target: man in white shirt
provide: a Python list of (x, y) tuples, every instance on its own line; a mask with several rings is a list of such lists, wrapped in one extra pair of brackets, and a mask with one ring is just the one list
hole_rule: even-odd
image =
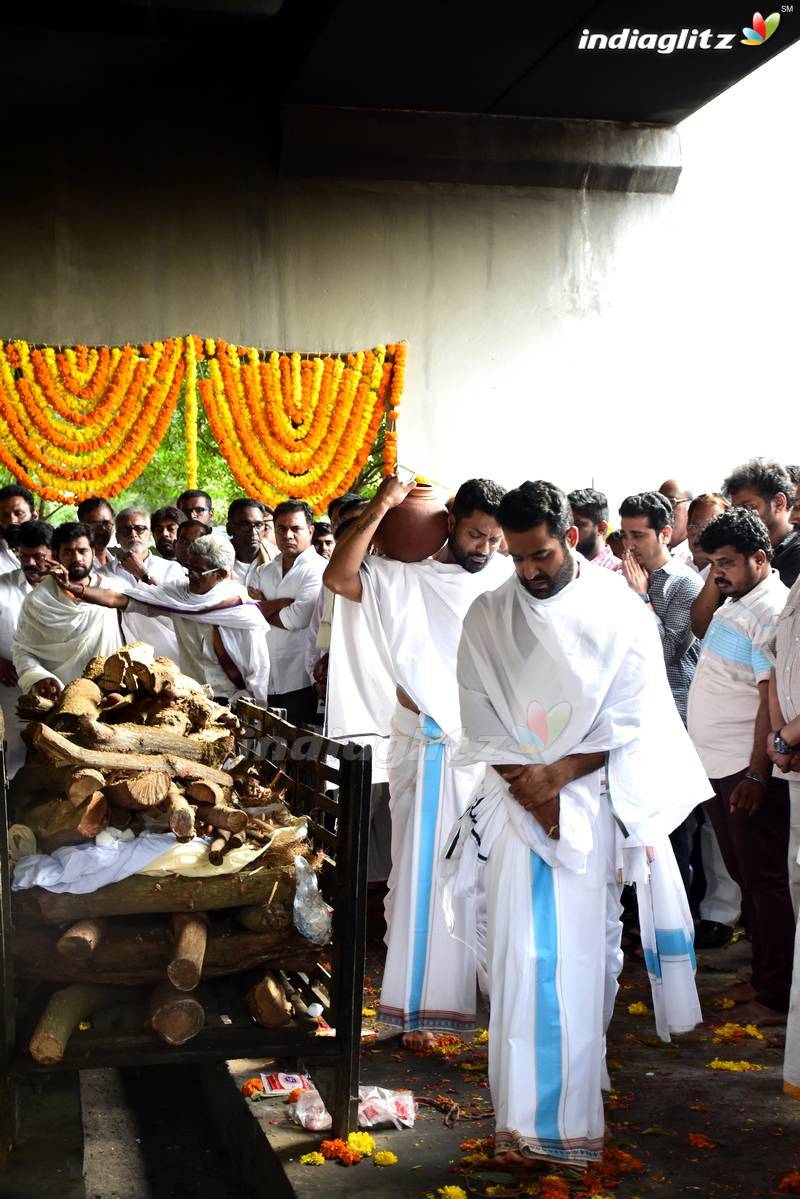
[(24, 762), (25, 748), (21, 738), (21, 725), (16, 713), (17, 702), (21, 694), (18, 684), (17, 674), (12, 660), (14, 635), (24, 599), (43, 579), (53, 561), (51, 551), (53, 530), (50, 525), (33, 519), (20, 525), (17, 552), (21, 566), (0, 576), (0, 700), (3, 712), (7, 747), (6, 754), (6, 770), (10, 780)]
[[(17, 525), (33, 520), (35, 513), (35, 501), (31, 491), (14, 483), (0, 489), (0, 530), (4, 533), (0, 540), (0, 574), (19, 568), (19, 561), (10, 542), (15, 540), (13, 534)], [(4, 536), (8, 529), (9, 537)]]
[(692, 491), (683, 490), (675, 479), (667, 479), (657, 490), (668, 500), (672, 508), (672, 520), (671, 525), (672, 531), (669, 548), (674, 557), (683, 562), (691, 563), (692, 554), (687, 538), (688, 508), (692, 498)]
[(688, 729), (716, 795), (706, 803), (728, 871), (741, 888), (743, 911), (752, 940), (752, 984), (743, 984), (731, 995), (748, 1005), (735, 1014), (739, 1023), (782, 1024), (788, 1009), (795, 924), (788, 882), (789, 802), (787, 781), (773, 777), (766, 744), (770, 726), (768, 690), (772, 664), (768, 653), (774, 643), (779, 616), (789, 593), (771, 564), (773, 549), (767, 528), (755, 511), (734, 507), (711, 521), (700, 539), (700, 547), (710, 557), (713, 582), (725, 599), (712, 618), (689, 693)]
[[(183, 569), (178, 563), (152, 555), (150, 548), (152, 538), (148, 513), (130, 506), (117, 515), (115, 525), (118, 548), (117, 555), (110, 555), (99, 573), (106, 577), (117, 577), (123, 581), (133, 580), (154, 584), (161, 584), (186, 578)], [(142, 641), (152, 645), (157, 656), (163, 656), (177, 662), (179, 653), (178, 644), (171, 618), (165, 614), (155, 619), (130, 611), (122, 616), (122, 630), (127, 642)]]
[(266, 540), (267, 525), (273, 525), (273, 510), (259, 501), (244, 496), (232, 501), (228, 510), (226, 530), (231, 540), (236, 555), (233, 570), (233, 577), (236, 582), (248, 587), (258, 567), (275, 560), (279, 551), (274, 543)]
[(322, 576), (326, 563), (312, 547), (313, 515), (309, 506), (301, 501), (289, 500), (277, 505), (274, 514), (276, 540), (281, 556), (254, 571), (252, 585), (263, 597), (261, 608), (270, 625), (268, 636), (270, 659), (270, 706), (286, 709), (288, 721), (295, 724), (308, 725), (316, 720), (317, 701), (305, 663), (309, 628), (322, 585)]

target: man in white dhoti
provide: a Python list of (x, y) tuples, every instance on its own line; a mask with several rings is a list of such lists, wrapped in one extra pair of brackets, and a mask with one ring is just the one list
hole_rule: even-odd
[(364, 622), (375, 644), (387, 654), (397, 694), (388, 771), (392, 824), (392, 866), (386, 903), (387, 953), (380, 1004), (380, 1019), (403, 1029), (405, 1045), (418, 1049), (433, 1040), (433, 1030), (459, 1030), (474, 1027), (476, 1003), (476, 962), (468, 946), (449, 936), (435, 867), (453, 821), (461, 815), (484, 768), (471, 765), (461, 769), (447, 769), (460, 724), (455, 670), (457, 646), (464, 614), (475, 597), (505, 581), (511, 569), (508, 560), (496, 553), (502, 539), (496, 516), (503, 489), (488, 480), (470, 480), (459, 489), (454, 501), (447, 544), (436, 558), (410, 564), (366, 555), (378, 523), (388, 511), (401, 503), (415, 484), (405, 485), (394, 475), (384, 480), (372, 501), (338, 542), (323, 579), (330, 590), (362, 605)]
[[(269, 657), (266, 637), (267, 625), (257, 603), (249, 599), (244, 588), (230, 579), (235, 552), (227, 539), (210, 534), (197, 539), (192, 545), (187, 578), (158, 585), (117, 581), (123, 591), (112, 592), (106, 589), (86, 588), (78, 594), (89, 605), (125, 611), (131, 610), (150, 618), (167, 614), (173, 621), (179, 645), (178, 663), (184, 673), (210, 686), (217, 702), (230, 703), (247, 694), (266, 707), (269, 681)], [(69, 591), (77, 591), (70, 580), (63, 579), (61, 584)]]
[(73, 595), (66, 594), (51, 574), (42, 580), (23, 602), (13, 642), (13, 660), (21, 693), (32, 691), (45, 698), (56, 699), (65, 684), (81, 676), (91, 657), (114, 653), (123, 643), (116, 611), (81, 606), (75, 599), (89, 587), (100, 587), (103, 581), (93, 570), (93, 549), (89, 530), (79, 522), (68, 522), (58, 527), (53, 533), (52, 554), (72, 588)]
[(16, 713), (17, 701), (22, 693), (18, 685), (17, 674), (12, 660), (14, 635), (24, 599), (45, 577), (52, 563), (51, 546), (53, 531), (51, 525), (35, 520), (23, 523), (19, 528), (16, 553), (20, 563), (20, 568), (0, 575), (0, 699), (4, 718), (6, 745), (6, 771), (10, 780), (25, 760), (25, 747), (21, 737), (21, 723)]
[(574, 554), (578, 536), (565, 495), (550, 483), (530, 481), (503, 497), (498, 516), (517, 573), (501, 587), (476, 599), (466, 617), (457, 661), (464, 740), (456, 760), (491, 764), (482, 789), (461, 822), (446, 852), (443, 870), (455, 875), (453, 894), (468, 893), (485, 862), (490, 1019), (489, 1076), (496, 1117), (495, 1149), (505, 1163), (536, 1159), (582, 1165), (601, 1158), (603, 1142), (604, 1031), (612, 1010), (619, 964), (619, 884), (636, 880), (642, 937), (659, 1035), (688, 1030), (702, 1019), (695, 987), (691, 916), (667, 834), (712, 790), (671, 699), (655, 622), (610, 572), (595, 567)]

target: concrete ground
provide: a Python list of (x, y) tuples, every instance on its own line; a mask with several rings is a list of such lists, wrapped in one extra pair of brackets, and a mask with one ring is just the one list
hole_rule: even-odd
[[(394, 1089), (411, 1088), (421, 1106), (414, 1129), (376, 1132), (378, 1146), (395, 1152), (398, 1164), (378, 1169), (367, 1160), (348, 1169), (330, 1161), (321, 1166), (299, 1165), (299, 1156), (317, 1148), (323, 1138), (289, 1123), (284, 1100), (251, 1103), (241, 1098), (239, 1084), (257, 1071), (259, 1063), (232, 1063), (207, 1074), (202, 1095), (196, 1077), (172, 1067), (144, 1070), (116, 1081), (83, 1079), (85, 1154), (77, 1080), (57, 1075), (37, 1083), (38, 1092), (29, 1094), (22, 1138), (0, 1183), (1, 1199), (174, 1199), (281, 1198), (330, 1199), (358, 1192), (362, 1199), (385, 1196), (457, 1198), (437, 1195), (441, 1187), (460, 1186), (471, 1196), (541, 1195), (542, 1199), (707, 1196), (716, 1199), (758, 1199), (776, 1194), (782, 1178), (800, 1167), (800, 1104), (781, 1094), (782, 1029), (764, 1030), (764, 1040), (747, 1039), (741, 1044), (714, 1044), (715, 1028), (737, 1016), (714, 1005), (714, 997), (732, 984), (749, 959), (749, 943), (741, 938), (736, 944), (701, 956), (698, 977), (707, 1023), (666, 1046), (656, 1039), (651, 1015), (628, 1011), (632, 1004), (650, 1005), (647, 977), (637, 960), (627, 961), (607, 1053), (614, 1086), (606, 1106), (610, 1140), (605, 1164), (587, 1175), (554, 1170), (561, 1182), (542, 1184), (539, 1176), (500, 1173), (483, 1156), (493, 1126), (483, 1039), (422, 1056), (400, 1050), (397, 1039), (382, 1035), (363, 1049), (363, 1081)], [(375, 1009), (379, 984), (380, 945), (373, 939), (364, 1002), (367, 1014)], [(713, 1059), (759, 1066), (758, 1070), (732, 1072), (708, 1068)], [(80, 1179), (85, 1157), (88, 1186)]]

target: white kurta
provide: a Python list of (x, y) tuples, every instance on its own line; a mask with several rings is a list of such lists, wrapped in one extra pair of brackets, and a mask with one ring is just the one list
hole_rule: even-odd
[[(223, 580), (203, 596), (189, 591), (189, 580), (185, 578), (158, 586), (140, 584), (125, 585), (123, 589), (130, 598), (129, 608), (144, 615), (145, 620), (163, 614), (173, 619), (179, 646), (178, 660), (183, 672), (209, 685), (215, 694), (234, 700), (245, 695), (251, 696), (261, 705), (267, 706), (270, 665), (267, 637), (267, 623), (256, 603), (250, 600), (244, 588), (229, 579)], [(227, 674), (221, 664), (213, 643), (214, 628), (218, 630), (223, 648), (241, 677), (244, 687), (240, 687)]]
[[(630, 592), (622, 593), (613, 575), (584, 562), (577, 578), (553, 598), (535, 601), (516, 578), (475, 602), (465, 621), (458, 666), (464, 737), (457, 760), (505, 764), (551, 763), (573, 753), (605, 753), (606, 767), (573, 782), (560, 793), (559, 838), (553, 839), (511, 795), (500, 775), (489, 770), (483, 790), (450, 839), (443, 867), (454, 895), (471, 895), (484, 861), (487, 897), (490, 1022), (490, 1079), (497, 1118), (496, 1144), (553, 1161), (585, 1163), (601, 1157), (603, 1134), (602, 1101), (604, 1031), (616, 987), (619, 953), (607, 926), (619, 918), (610, 884), (624, 879), (637, 882), (643, 943), (660, 1036), (692, 1028), (702, 1018), (693, 979), (692, 922), (667, 835), (711, 789), (671, 699), (656, 627)], [(648, 871), (644, 846), (655, 846), (655, 861)], [(668, 747), (669, 770), (664, 770), (664, 747)]]
[(253, 584), (267, 600), (291, 597), (294, 602), (281, 610), (280, 617), (284, 628), (269, 625), (268, 640), (271, 664), (270, 693), (275, 694), (287, 694), (310, 686), (311, 682), (305, 663), (309, 627), (322, 585), (322, 575), (327, 564), (312, 546), (296, 557), (288, 572), (284, 575), (281, 556), (255, 571)]
[[(163, 656), (177, 663), (179, 653), (177, 636), (171, 617), (164, 615), (154, 618), (134, 610), (127, 610), (122, 613), (122, 635), (128, 643), (139, 641), (152, 645), (156, 656)], [(185, 580), (186, 572), (177, 561), (160, 558), (150, 553), (144, 560), (144, 567), (149, 577), (157, 584)], [(109, 553), (108, 563), (98, 571), (100, 575), (114, 581), (135, 582), (135, 578), (122, 564), (118, 557)]]
[[(387, 679), (399, 686), (420, 710), (419, 716), (398, 705), (392, 718), (392, 738), (389, 754), (389, 784), (392, 825), (392, 862), (386, 906), (387, 952), (380, 1004), (381, 1019), (404, 1029), (465, 1029), (475, 1026), (476, 962), (470, 947), (449, 936), (435, 866), (441, 854), (451, 824), (464, 810), (483, 771), (483, 766), (448, 767), (459, 726), (456, 657), (463, 617), (475, 597), (505, 581), (512, 567), (507, 559), (497, 555), (478, 574), (431, 559), (411, 565), (372, 557), (362, 568), (363, 589), (360, 619), (370, 634)], [(472, 901), (462, 901), (462, 920), (468, 921), (473, 910)], [(341, 668), (341, 654), (331, 650), (331, 667), (335, 672)], [(354, 649), (365, 633), (356, 631), (350, 645)], [(353, 691), (352, 683), (343, 689), (345, 695)], [(341, 600), (336, 608), (347, 612)]]
[[(0, 575), (0, 658), (12, 661), (14, 635), (23, 601), (32, 589), (21, 568)], [(0, 684), (0, 702), (2, 706), (7, 747), (6, 758), (7, 775), (10, 780), (25, 760), (25, 747), (21, 737), (22, 724), (16, 714), (17, 701), (22, 693), (19, 687)]]

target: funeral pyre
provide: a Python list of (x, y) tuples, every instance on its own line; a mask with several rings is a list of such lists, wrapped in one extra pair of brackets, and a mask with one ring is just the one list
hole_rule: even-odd
[[(284, 972), (312, 969), (321, 949), (295, 928), (295, 891), (300, 868), (307, 882), (315, 863), (302, 817), (294, 817), (285, 803), (285, 775), (264, 779), (257, 759), (237, 756), (238, 719), (167, 659), (155, 658), (151, 647), (138, 642), (90, 662), (83, 676), (66, 685), (55, 703), (29, 695), (20, 699), (20, 716), (28, 721), (28, 759), (13, 784), (15, 854), (57, 855), (53, 858), (20, 856), (16, 870), (44, 868), (67, 855), (63, 847), (110, 847), (144, 854), (145, 865), (128, 875), (92, 888), (91, 882), (49, 891), (45, 883), (14, 891), (15, 967), (23, 981), (71, 984), (52, 993), (29, 1044), (34, 1059), (49, 1065), (62, 1059), (69, 1037), (81, 1022), (123, 1000), (143, 1005), (151, 1028), (170, 1044), (181, 1044), (199, 1032), (207, 1021), (202, 992), (207, 980), (241, 973), (249, 1016), (266, 1027), (280, 1027), (308, 1011)], [(70, 867), (84, 856), (71, 850)]]

